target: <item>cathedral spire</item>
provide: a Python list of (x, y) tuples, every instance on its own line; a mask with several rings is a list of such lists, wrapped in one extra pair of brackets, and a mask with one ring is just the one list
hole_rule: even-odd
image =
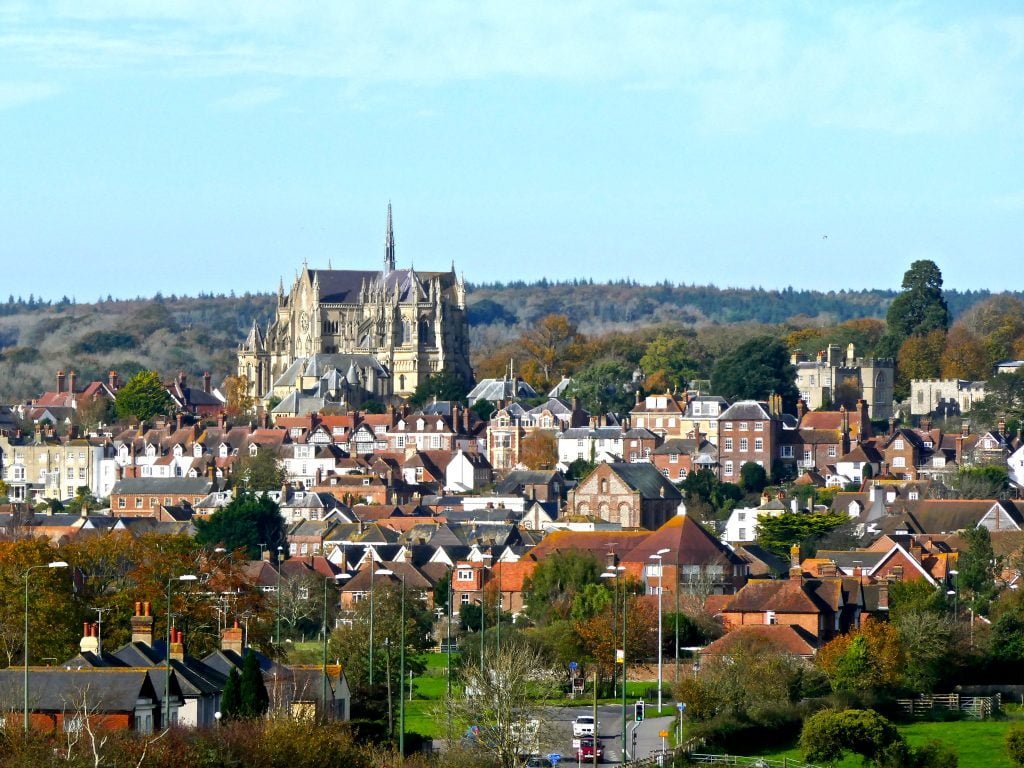
[(387, 211), (387, 217), (385, 243), (385, 258), (383, 274), (386, 277), (390, 272), (395, 270), (395, 246), (394, 241), (391, 203), (389, 200)]

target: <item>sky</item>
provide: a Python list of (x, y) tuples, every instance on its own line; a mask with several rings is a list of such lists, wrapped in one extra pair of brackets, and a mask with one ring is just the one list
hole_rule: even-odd
[(96, 298), (276, 290), (302, 267), (372, 269), (383, 262), (386, 206), (393, 203), (397, 264), (431, 271), (454, 267), (472, 282), (584, 278), (829, 290), (897, 287), (913, 260), (934, 259), (950, 288), (1024, 291), (1024, 7), (1016, 2), (720, 2), (474, 0), (297, 2), (250, 0), (0, 0), (0, 295)]

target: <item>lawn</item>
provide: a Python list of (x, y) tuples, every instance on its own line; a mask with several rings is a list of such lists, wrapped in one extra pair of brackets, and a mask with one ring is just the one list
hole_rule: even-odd
[[(1005, 734), (1014, 723), (1009, 720), (989, 720), (985, 721), (922, 722), (898, 726), (911, 745), (920, 745), (934, 739), (952, 746), (959, 755), (959, 768), (1012, 768), (1012, 764), (1006, 755), (1004, 747)], [(799, 749), (794, 747), (789, 749), (750, 754), (780, 760), (786, 758), (802, 761), (803, 757)], [(848, 755), (844, 760), (836, 764), (836, 768), (860, 768), (862, 764), (861, 757)], [(742, 750), (737, 749), (736, 754), (744, 754)]]

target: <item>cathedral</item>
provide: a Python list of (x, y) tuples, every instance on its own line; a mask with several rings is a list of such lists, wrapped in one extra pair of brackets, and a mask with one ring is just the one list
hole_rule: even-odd
[(446, 272), (421, 272), (414, 269), (396, 269), (391, 208), (388, 204), (383, 267), (380, 271), (301, 269), (286, 295), (283, 283), (279, 286), (275, 316), (263, 331), (255, 321), (245, 342), (238, 348), (238, 375), (249, 383), (249, 395), (266, 400), (276, 398), (284, 408), (274, 412), (287, 413), (309, 412), (317, 405), (358, 406), (361, 401), (372, 398), (384, 401), (411, 395), (419, 383), (444, 368), (471, 382), (464, 282), (452, 269)]

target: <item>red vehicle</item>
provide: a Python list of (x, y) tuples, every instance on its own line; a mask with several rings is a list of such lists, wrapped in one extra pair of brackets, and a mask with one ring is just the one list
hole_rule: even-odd
[(578, 762), (585, 763), (594, 761), (595, 751), (598, 762), (603, 760), (603, 746), (602, 742), (592, 737), (584, 737), (580, 739), (580, 745), (577, 751)]

